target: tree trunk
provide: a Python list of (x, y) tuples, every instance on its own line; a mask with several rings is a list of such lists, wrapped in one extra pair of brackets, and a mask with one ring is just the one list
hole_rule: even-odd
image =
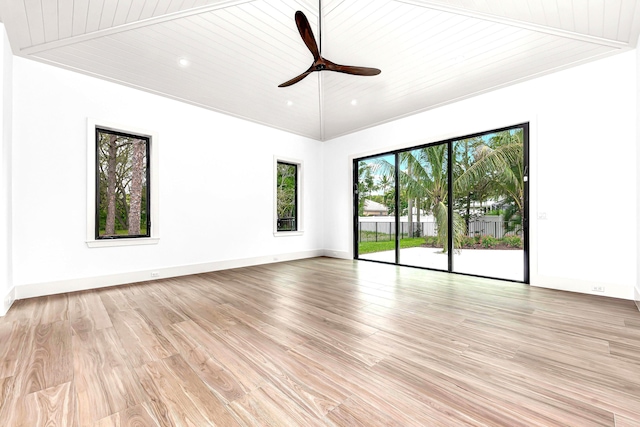
[(116, 203), (116, 174), (117, 152), (117, 135), (109, 135), (108, 159), (107, 174), (107, 211), (105, 233), (106, 236), (115, 235), (115, 225)]
[(471, 193), (468, 193), (467, 197), (466, 198), (466, 207), (465, 224), (465, 228), (468, 236), (469, 235), (470, 219), (470, 209), (471, 197)]
[(420, 237), (422, 231), (421, 218), (420, 207), (421, 209), (420, 203), (420, 199), (416, 197), (416, 205), (417, 209), (416, 222), (417, 224), (416, 231), (418, 235), (414, 237)]
[(409, 197), (408, 200), (408, 235), (409, 237), (413, 237), (413, 198)]
[(129, 201), (128, 230), (128, 235), (140, 235), (141, 233), (140, 227), (142, 195), (144, 168), (145, 145), (143, 140), (134, 140), (133, 145), (132, 166), (131, 189)]

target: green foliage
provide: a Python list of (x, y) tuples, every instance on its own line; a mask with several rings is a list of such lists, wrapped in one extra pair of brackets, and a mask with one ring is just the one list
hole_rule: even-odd
[(502, 200), (514, 206), (514, 212), (512, 216), (522, 217), (524, 210), (524, 159), (523, 155), (524, 145), (523, 132), (521, 128), (494, 133), (484, 144), (476, 147), (475, 158), (473, 164), (454, 180), (454, 191), (458, 194), (476, 191), (479, 183), (486, 182), (488, 187), (484, 188), (485, 192), (497, 200)]
[(434, 247), (440, 247), (438, 236), (426, 236), (424, 237), (426, 245)]
[(371, 199), (372, 194), (377, 188), (372, 172), (373, 164), (368, 161), (360, 161), (358, 165), (358, 216), (363, 216), (364, 212), (365, 199)]
[(502, 238), (502, 242), (506, 244), (510, 247), (517, 248), (523, 248), (523, 243), (521, 237), (516, 235), (512, 235), (514, 236), (505, 236)]
[(495, 237), (488, 235), (482, 237), (482, 242), (481, 242), (483, 247), (488, 249), (489, 248), (495, 247), (497, 245), (498, 241)]
[(505, 225), (505, 232), (520, 232), (522, 229), (522, 219), (520, 211), (515, 204), (510, 204), (504, 211), (503, 218)]
[(479, 243), (476, 241), (476, 237), (468, 236), (463, 236), (461, 246), (464, 247), (470, 247), (474, 245), (475, 243)]
[[(395, 165), (388, 155), (366, 162), (366, 170), (358, 170), (361, 177), (359, 184), (360, 196), (365, 191), (370, 191), (371, 185), (368, 175), (374, 173), (373, 186), (382, 190), (382, 199), (392, 215), (395, 204), (393, 189), (396, 172), (399, 180), (399, 214), (409, 216), (409, 224), (414, 224), (414, 211), (423, 212), (435, 218), (437, 236), (424, 238), (428, 245), (443, 248), (443, 252), (448, 252), (448, 233), (453, 234), (453, 250), (480, 245), (487, 248), (508, 244), (517, 246), (515, 239), (507, 243), (490, 236), (466, 236), (470, 221), (478, 214), (478, 208), (485, 206), (487, 201), (499, 202), (505, 208), (489, 213), (502, 215), (508, 232), (520, 232), (524, 207), (524, 136), (522, 127), (510, 130), (454, 141), (452, 147), (453, 159), (452, 163), (453, 187), (453, 230), (449, 230), (448, 181), (448, 144), (438, 144), (398, 153), (399, 164)], [(409, 227), (416, 236), (417, 226)]]
[[(522, 237), (518, 236), (505, 236), (501, 238), (497, 238), (492, 236), (478, 234), (474, 236), (463, 236), (460, 240), (460, 248), (476, 248), (481, 247), (486, 249), (499, 248), (503, 248), (506, 246), (516, 249), (523, 249)], [(442, 246), (437, 236), (424, 236), (425, 246), (438, 248)]]

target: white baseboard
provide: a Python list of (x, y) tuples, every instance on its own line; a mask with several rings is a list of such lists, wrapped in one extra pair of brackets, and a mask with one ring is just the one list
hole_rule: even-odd
[(640, 312), (640, 289), (637, 285), (635, 288), (634, 286), (634, 298), (636, 305)]
[(15, 287), (15, 298), (22, 299), (56, 294), (86, 290), (125, 284), (134, 283), (215, 271), (286, 261), (316, 257), (325, 255), (323, 250), (312, 250), (308, 251), (285, 254), (278, 254), (251, 258), (217, 261), (206, 263), (172, 267), (102, 276), (22, 285)]
[(2, 297), (2, 304), (0, 304), (0, 317), (3, 317), (8, 312), (16, 298), (15, 295), (16, 295), (15, 288), (14, 286), (7, 294)]
[[(632, 300), (633, 296), (629, 289), (629, 285), (614, 283), (592, 282), (581, 280), (537, 275), (531, 277), (531, 286), (547, 288), (558, 290), (581, 293), (607, 297), (619, 298), (620, 299)], [(604, 292), (596, 291), (594, 288), (603, 288)]]
[(353, 257), (350, 253), (346, 251), (342, 251), (332, 250), (325, 249), (322, 254), (327, 257), (337, 258), (342, 259), (353, 259)]

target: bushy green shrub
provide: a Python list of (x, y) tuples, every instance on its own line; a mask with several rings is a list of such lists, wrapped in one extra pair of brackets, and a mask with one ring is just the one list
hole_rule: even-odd
[(463, 236), (462, 239), (462, 247), (472, 247), (476, 242), (475, 238), (470, 236)]
[(501, 239), (507, 246), (517, 248), (522, 248), (523, 246), (522, 240), (519, 236), (515, 235), (513, 236), (505, 236)]
[(494, 237), (489, 235), (484, 235), (486, 236), (482, 236), (482, 246), (485, 248), (491, 248), (495, 246), (500, 241)]

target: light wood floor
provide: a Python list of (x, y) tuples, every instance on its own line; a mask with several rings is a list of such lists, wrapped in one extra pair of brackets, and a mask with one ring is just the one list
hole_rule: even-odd
[(633, 302), (535, 288), (519, 284), (493, 281), (364, 262), (317, 258), (20, 301), (0, 321), (0, 426), (207, 426), (212, 425), (327, 426), (609, 426), (628, 427), (640, 425), (640, 314)]

